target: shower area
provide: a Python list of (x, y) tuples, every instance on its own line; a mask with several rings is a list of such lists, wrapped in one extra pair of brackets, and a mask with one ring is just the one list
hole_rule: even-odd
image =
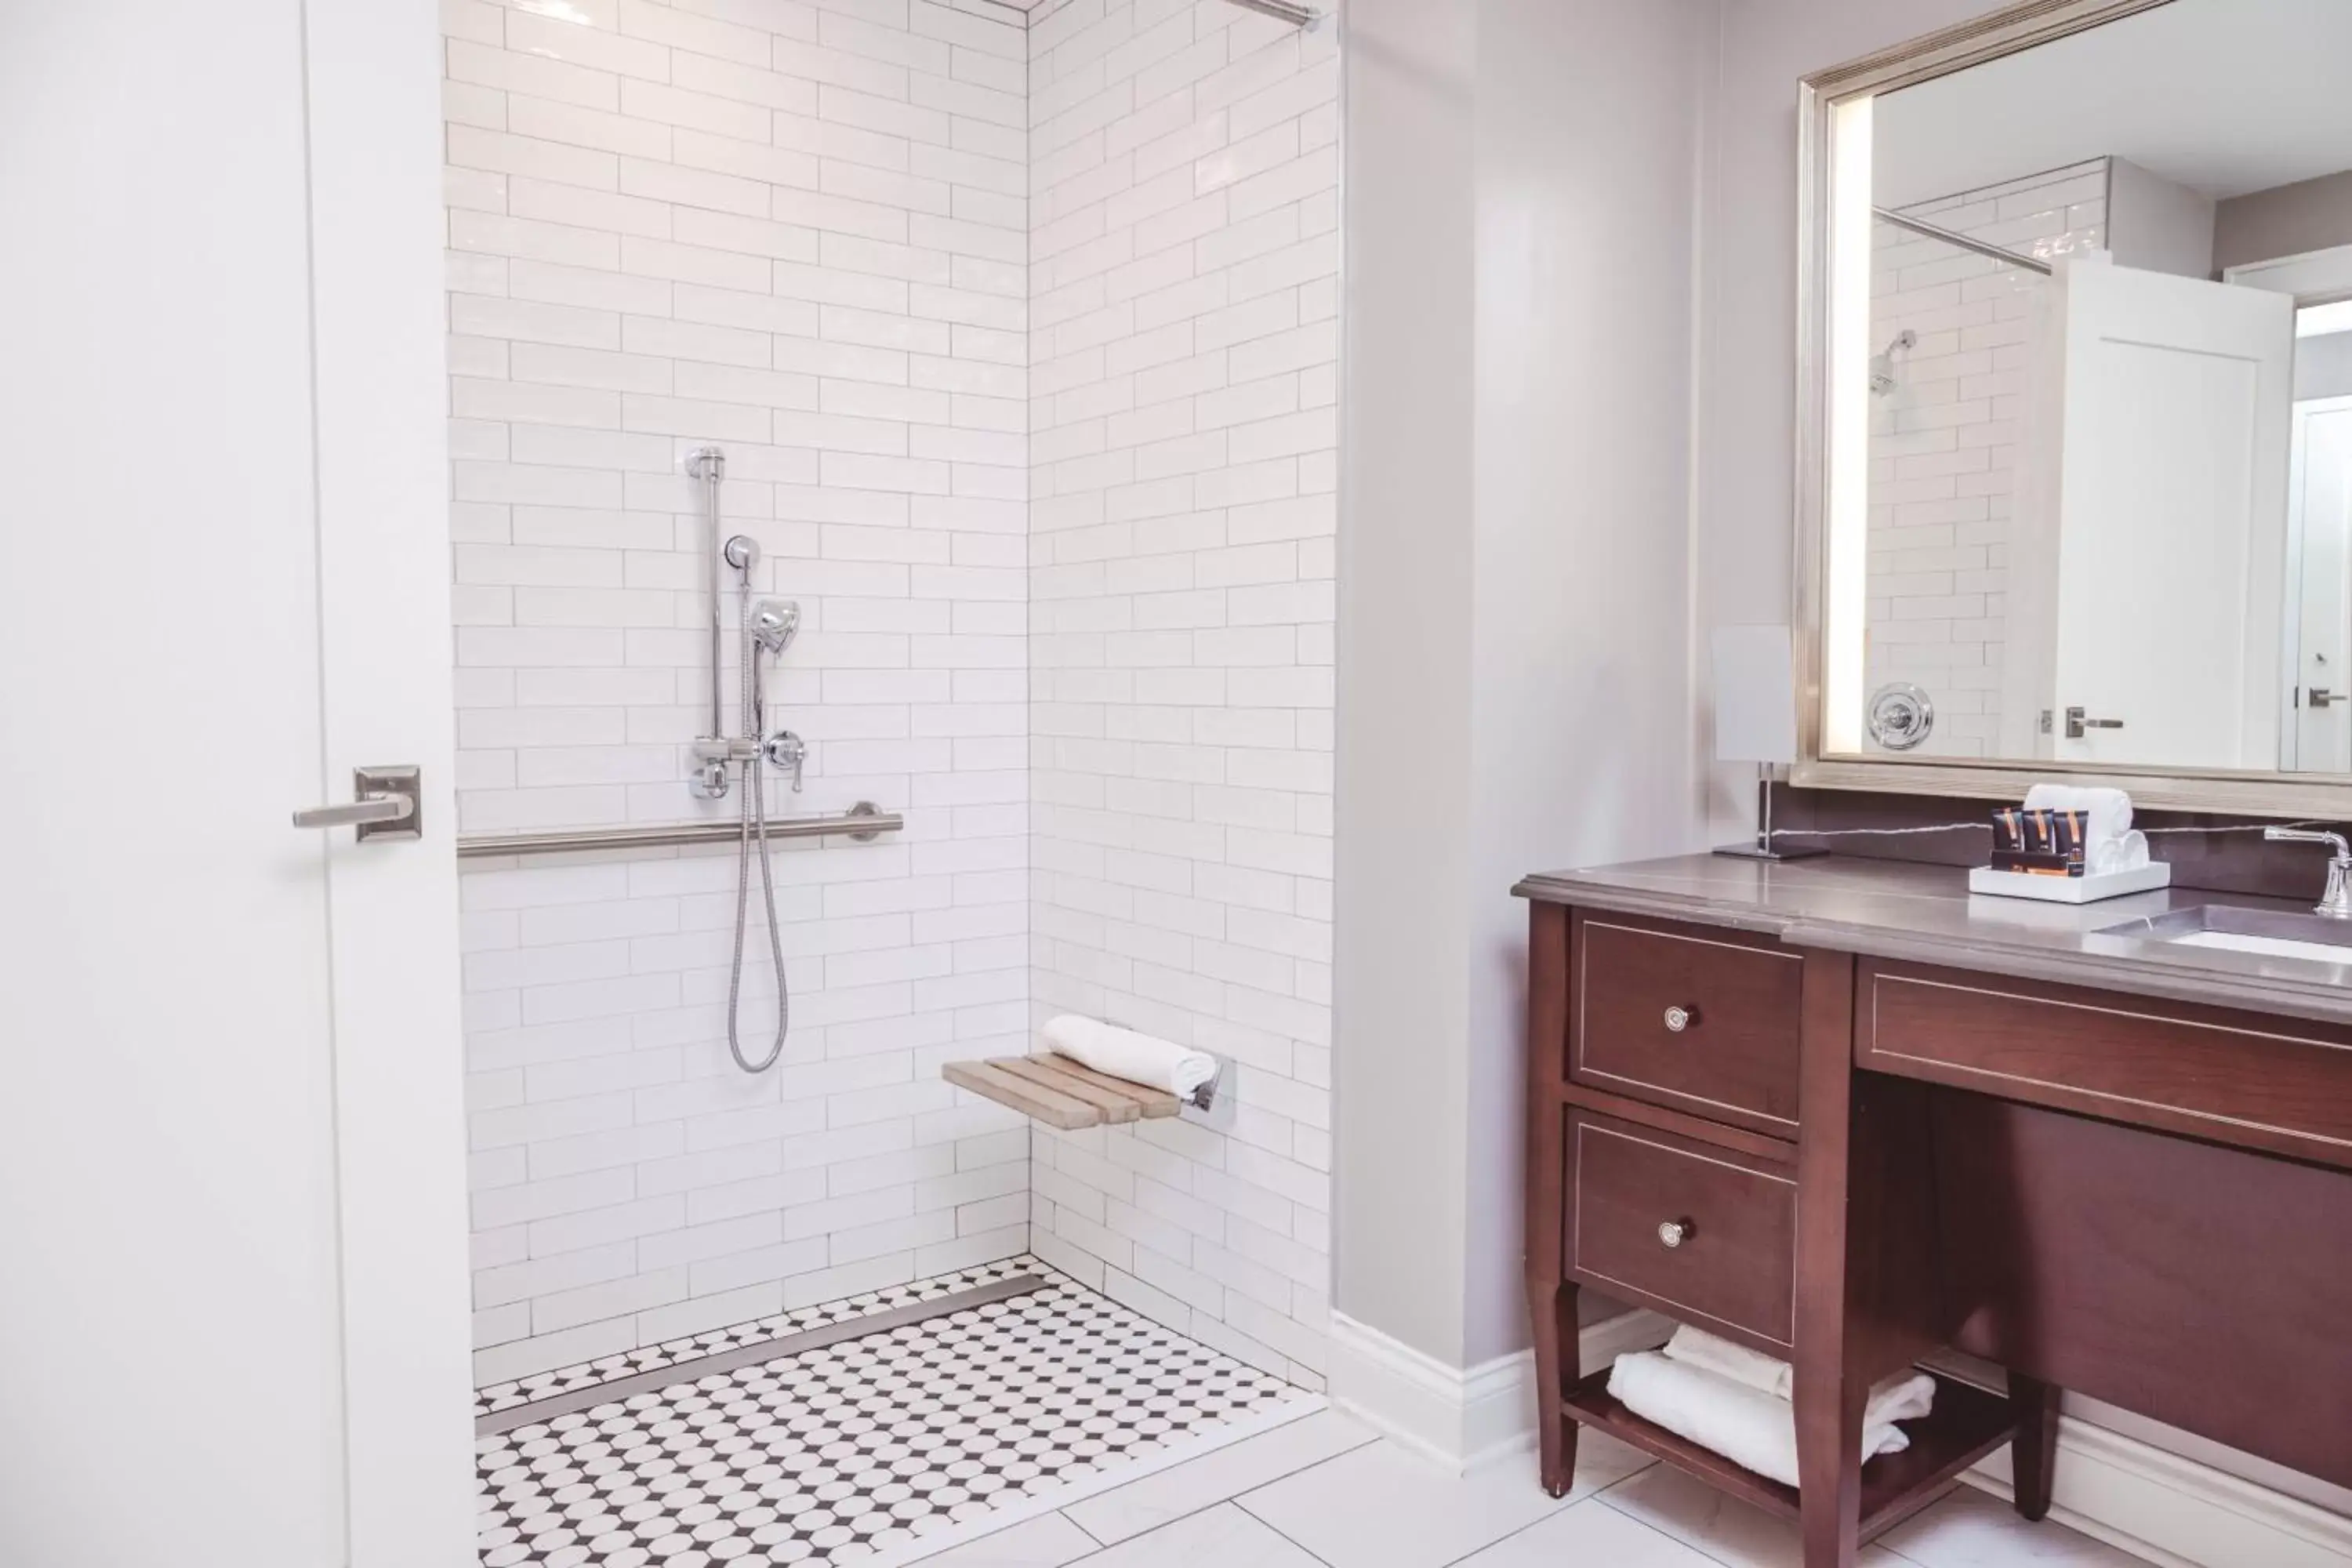
[[(443, 0), (450, 447), (479, 1537), (485, 1564), (902, 1560), (1317, 1408), (1328, 1320), (1329, 836), (1338, 265), (1338, 18), (1269, 0)], [(1023, 1054), (1059, 1014), (1107, 1019), (1218, 1057), (1219, 1103), (1176, 1119), (1062, 1132), (949, 1084), (947, 1064)]]
[[(2054, 331), (2053, 268), (2108, 247), (2109, 159), (2095, 159), (1974, 190), (1876, 210), (1874, 226), (1870, 449), (1871, 497), (1865, 689), (1872, 694), (1873, 746), (1952, 756), (2034, 755), (2032, 723), (2042, 703), (2026, 683), (2011, 679), (2008, 647), (2021, 551), (2031, 555), (2038, 529), (2021, 525), (2056, 502), (2044, 493), (2056, 455), (2033, 450), (2037, 400), (2054, 395), (2046, 361)], [(2036, 572), (2026, 572), (2022, 587), (2036, 592)]]

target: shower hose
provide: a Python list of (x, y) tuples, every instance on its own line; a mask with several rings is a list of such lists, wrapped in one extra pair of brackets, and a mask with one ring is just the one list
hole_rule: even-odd
[[(753, 629), (750, 574), (746, 572), (742, 586), (742, 732), (753, 741), (752, 753), (740, 761), (741, 807), (737, 903), (732, 963), (728, 997), (727, 1035), (730, 1054), (740, 1069), (754, 1075), (774, 1066), (783, 1051), (790, 1026), (791, 999), (774, 901), (768, 830), (764, 808), (764, 782), (761, 773), (764, 698), (760, 650)], [(748, 901), (755, 842), (777, 994), (777, 1021), (768, 1054), (756, 1062), (747, 1058), (740, 1037), (740, 1004), (748, 932)]]

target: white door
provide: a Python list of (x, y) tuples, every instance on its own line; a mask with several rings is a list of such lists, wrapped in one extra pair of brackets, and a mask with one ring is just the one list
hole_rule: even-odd
[[(436, 18), (426, 0), (355, 5), (113, 0), (104, 5), (11, 5), (0, 26), (0, 1563), (29, 1568), (456, 1568), (469, 1559), (463, 1189), (440, 366)], [(291, 826), (292, 809), (349, 797), (354, 763), (416, 763), (425, 782), (422, 839), (365, 844)]]
[(2294, 405), (2291, 447), (2289, 513), (2290, 581), (2297, 585), (2296, 666), (2288, 698), (2292, 727), (2284, 766), (2303, 771), (2352, 773), (2352, 396), (2301, 401)]
[[(2272, 292), (2103, 264), (2074, 264), (2063, 269), (2064, 375), (2056, 640), (2052, 697), (2056, 756), (2152, 766), (2275, 768), (2284, 657), (2282, 595), (2288, 430), (2294, 344), (2292, 299)], [(2093, 725), (2078, 738), (2065, 733), (2067, 710), (2079, 707)]]

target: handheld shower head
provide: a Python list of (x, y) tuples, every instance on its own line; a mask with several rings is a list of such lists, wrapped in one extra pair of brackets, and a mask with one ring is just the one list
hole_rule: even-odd
[(772, 657), (782, 654), (794, 639), (801, 626), (802, 611), (798, 602), (780, 599), (761, 599), (752, 605), (750, 631), (758, 647)]

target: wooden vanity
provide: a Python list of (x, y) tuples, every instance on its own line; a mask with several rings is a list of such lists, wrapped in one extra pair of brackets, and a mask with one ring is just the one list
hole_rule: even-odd
[[(1570, 1487), (1579, 1425), (1594, 1426), (1801, 1525), (1807, 1568), (1847, 1568), (1860, 1543), (1927, 1505), (1985, 1455), (2011, 1442), (2019, 1511), (2037, 1519), (2048, 1509), (2060, 1388), (2075, 1390), (2342, 1485), (2352, 1478), (2352, 991), (2316, 963), (2162, 942), (2110, 930), (2211, 898), (2176, 889), (2078, 909), (1969, 898), (1958, 869), (1835, 858), (1773, 866), (1700, 856), (1528, 878), (1517, 890), (1530, 900), (1527, 1280), (1537, 1343), (1544, 1485), (1558, 1496)], [(1801, 1485), (1795, 1491), (1748, 1472), (1629, 1413), (1577, 1364), (1577, 1292), (1585, 1287), (1793, 1362)], [(1873, 1382), (1948, 1345), (2009, 1369), (2005, 1394), (1946, 1378), (1909, 1450), (1859, 1465), (1864, 1400)]]

